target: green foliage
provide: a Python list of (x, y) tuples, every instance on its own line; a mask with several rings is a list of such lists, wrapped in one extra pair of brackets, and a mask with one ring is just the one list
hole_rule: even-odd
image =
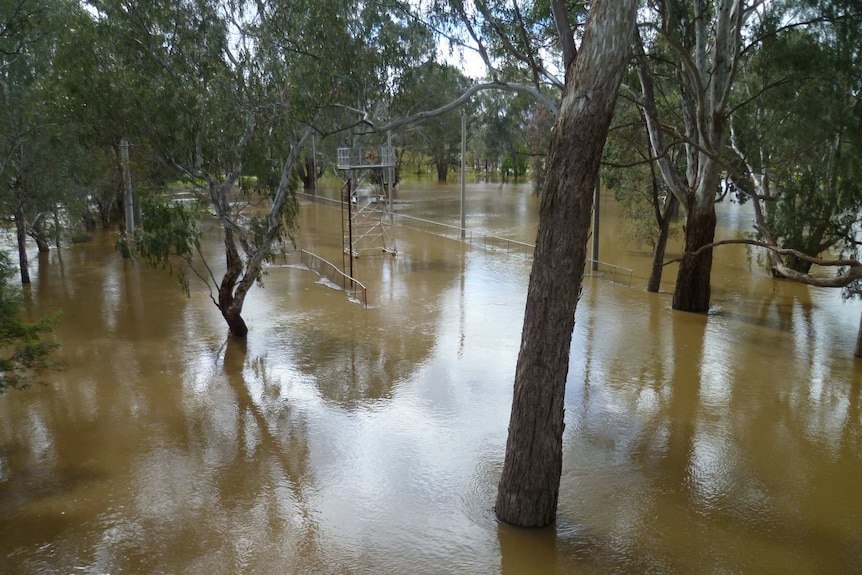
[[(603, 152), (603, 160), (606, 166), (603, 172), (603, 181), (608, 188), (612, 189), (618, 206), (621, 225), (617, 237), (626, 244), (648, 245), (654, 252), (661, 233), (661, 225), (664, 220), (669, 191), (657, 172), (657, 167), (650, 162), (651, 155), (650, 146), (642, 114), (635, 103), (628, 99), (620, 98), (615, 111), (614, 126), (610, 133)], [(668, 238), (676, 237), (681, 231), (681, 223), (675, 222), (669, 224)], [(631, 82), (636, 82), (637, 78), (631, 78)]]
[(116, 248), (125, 256), (137, 255), (151, 266), (176, 274), (184, 290), (188, 293), (189, 285), (185, 272), (186, 264), (190, 265), (200, 246), (200, 233), (198, 222), (201, 215), (201, 207), (197, 205), (188, 207), (157, 194), (144, 196), (142, 203), (142, 228), (135, 231), (133, 242), (124, 234), (119, 235)]
[(21, 317), (22, 305), (21, 291), (10, 282), (16, 274), (16, 268), (5, 253), (0, 252), (0, 394), (9, 389), (23, 389), (39, 381), (38, 375), (44, 370), (61, 366), (51, 355), (60, 345), (47, 339), (59, 319), (59, 312), (33, 323), (24, 321)]
[[(631, 177), (637, 175), (637, 170), (630, 170), (614, 190), (614, 196), (618, 203), (621, 226), (618, 232), (619, 239), (628, 245), (635, 244), (639, 247), (644, 244), (650, 246), (651, 250), (655, 249), (661, 230), (657, 220), (652, 196), (644, 189), (637, 190), (638, 183), (635, 178)], [(682, 230), (682, 222), (672, 222), (669, 227), (669, 238), (678, 237)]]
[[(829, 250), (847, 255), (857, 252), (856, 232), (862, 211), (862, 130), (862, 109), (858, 97), (862, 84), (862, 67), (858, 47), (862, 34), (862, 11), (856, 2), (819, 0), (787, 3), (788, 9), (796, 9), (815, 20), (811, 25), (783, 30), (779, 10), (772, 19), (765, 19), (759, 31), (765, 38), (747, 59), (735, 97), (742, 103), (733, 120), (736, 153), (733, 181), (745, 194), (759, 194), (766, 229), (777, 244), (815, 256)], [(807, 272), (811, 264), (789, 257), (787, 264), (798, 271)]]

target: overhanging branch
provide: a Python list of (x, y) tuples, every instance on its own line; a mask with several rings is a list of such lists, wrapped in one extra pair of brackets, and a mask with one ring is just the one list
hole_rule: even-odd
[(772, 268), (782, 277), (804, 284), (817, 287), (845, 287), (854, 281), (862, 278), (862, 262), (854, 258), (840, 259), (827, 259), (814, 257), (794, 249), (780, 247), (761, 241), (749, 239), (734, 239), (717, 241), (703, 246), (697, 250), (685, 253), (682, 257), (667, 261), (663, 265), (680, 262), (685, 257), (695, 257), (706, 251), (718, 246), (725, 245), (739, 244), (765, 248), (780, 255), (792, 256), (803, 261), (822, 267), (842, 267), (847, 269), (842, 273), (833, 277), (820, 277), (796, 271), (780, 263), (775, 263)]

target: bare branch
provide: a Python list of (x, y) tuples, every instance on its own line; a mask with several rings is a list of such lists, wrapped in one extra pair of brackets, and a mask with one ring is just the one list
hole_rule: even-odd
[(458, 3), (456, 10), (463, 23), (471, 37), (476, 44), (480, 55), (488, 70), (490, 75), (495, 81), (498, 80), (496, 68), (492, 64), (487, 51), (484, 45), (475, 30), (468, 16), (465, 11), (462, 3)]
[(552, 0), (552, 9), (555, 24), (561, 44), (564, 64), (564, 69), (568, 70), (570, 65), (574, 62), (577, 56), (577, 50), (571, 25), (566, 8), (562, 0)]
[[(779, 255), (792, 256), (812, 264), (823, 267), (840, 267), (847, 268), (843, 273), (832, 277), (821, 277), (795, 271), (779, 262), (773, 263), (773, 270), (780, 276), (801, 283), (817, 287), (845, 287), (854, 281), (862, 278), (862, 262), (856, 259), (826, 259), (814, 257), (794, 249), (786, 248), (781, 248), (765, 242), (751, 239), (734, 239), (717, 241), (703, 246), (695, 251), (686, 253), (682, 257), (695, 257), (706, 251), (718, 246), (739, 244), (765, 248)], [(675, 258), (664, 263), (663, 265), (680, 262), (683, 258)]]

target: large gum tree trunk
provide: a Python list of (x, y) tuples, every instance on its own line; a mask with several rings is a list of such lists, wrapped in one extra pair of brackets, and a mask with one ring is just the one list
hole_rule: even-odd
[(600, 159), (622, 74), (633, 36), (637, 2), (633, 0), (600, 0), (591, 7), (580, 52), (574, 62), (570, 63), (566, 91), (551, 141), (545, 184), (542, 195), (537, 243), (527, 296), (521, 347), (516, 369), (514, 393), (505, 458), (495, 509), (498, 518), (504, 522), (527, 527), (545, 526), (555, 521), (562, 465), (563, 403), (575, 312), (583, 278), (593, 193), (598, 181)]
[(710, 286), (713, 250), (707, 249), (697, 255), (692, 254), (702, 247), (713, 242), (715, 234), (716, 220), (714, 205), (710, 198), (710, 203), (690, 211), (686, 220), (685, 241), (685, 251), (681, 260), (675, 289), (672, 307), (676, 310), (700, 313), (705, 313), (709, 310), (710, 300)]

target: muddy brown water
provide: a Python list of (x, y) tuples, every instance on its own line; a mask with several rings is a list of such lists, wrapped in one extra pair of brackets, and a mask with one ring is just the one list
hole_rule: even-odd
[[(521, 530), (495, 522), (492, 507), (502, 461), (529, 269), (522, 259), (397, 227), (398, 256), (358, 259), (356, 275), (370, 288), (367, 311), (301, 268), (277, 264), (250, 296), (244, 314), (251, 329), (246, 343), (231, 340), (207, 292), (196, 289), (188, 299), (165, 273), (122, 261), (107, 235), (34, 261), (34, 283), (28, 299), (31, 314), (63, 308), (57, 333), (66, 370), (49, 376), (49, 385), (0, 397), (0, 573), (203, 573), (438, 574), (783, 573), (862, 573), (862, 415), (862, 365), (851, 356), (862, 305), (842, 302), (839, 292), (775, 282), (751, 267), (744, 248), (728, 247), (717, 253), (710, 315), (671, 313), (669, 292), (676, 268), (669, 265), (662, 294), (644, 292), (650, 256), (616, 240), (612, 200), (604, 198), (601, 259), (635, 269), (633, 289), (588, 277), (577, 314), (566, 400), (565, 456), (557, 524), (544, 530)], [(467, 227), (528, 242), (535, 238), (537, 203), (528, 185), (470, 184)], [(458, 187), (413, 182), (404, 185), (395, 199), (399, 212), (457, 225)], [(303, 206), (299, 246), (340, 264), (340, 212), (324, 206)], [(744, 207), (721, 205), (719, 235), (729, 238), (749, 222)], [(211, 238), (204, 248), (216, 255), (219, 243)]]

